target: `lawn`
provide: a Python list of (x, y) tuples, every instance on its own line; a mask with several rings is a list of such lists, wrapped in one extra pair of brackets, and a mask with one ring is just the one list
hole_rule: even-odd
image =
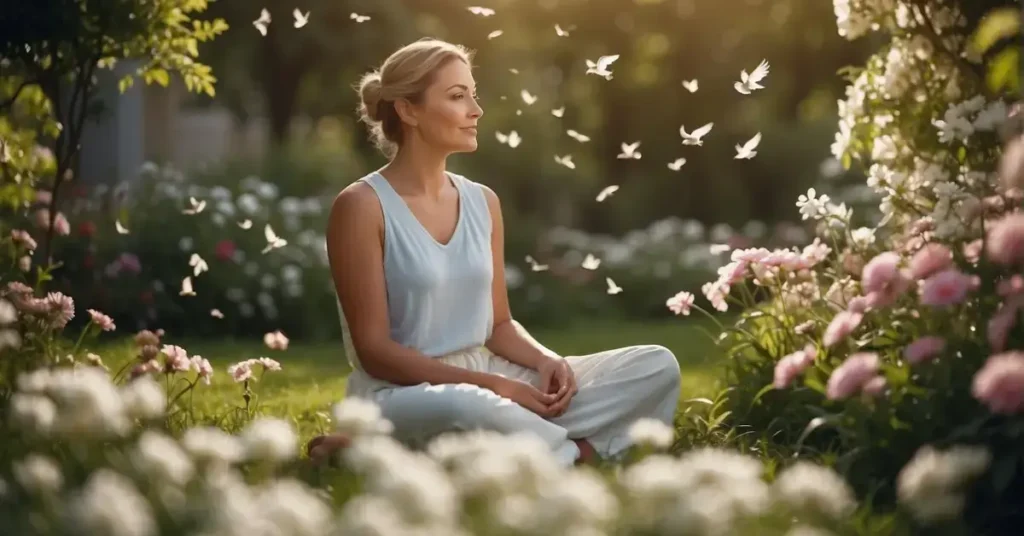
[[(201, 421), (214, 421), (230, 412), (232, 407), (244, 406), (241, 385), (233, 382), (225, 369), (237, 361), (263, 356), (272, 357), (282, 364), (282, 371), (268, 373), (252, 387), (258, 396), (260, 412), (264, 415), (291, 418), (304, 440), (327, 429), (330, 406), (344, 396), (346, 377), (349, 371), (341, 342), (313, 344), (292, 343), (286, 351), (270, 351), (259, 341), (177, 341), (167, 338), (166, 343), (179, 344), (191, 353), (208, 358), (216, 371), (210, 386), (199, 385), (191, 402)], [(683, 399), (708, 394), (717, 383), (716, 367), (720, 353), (707, 334), (715, 329), (706, 322), (690, 319), (638, 323), (599, 323), (558, 330), (534, 330), (533, 335), (544, 344), (563, 355), (583, 355), (610, 348), (639, 344), (660, 344), (672, 350), (679, 360), (682, 371)], [(109, 347), (102, 355), (112, 369), (133, 355), (134, 349), (126, 342)]]

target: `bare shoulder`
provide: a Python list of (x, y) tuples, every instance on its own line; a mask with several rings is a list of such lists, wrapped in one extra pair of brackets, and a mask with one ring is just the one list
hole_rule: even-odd
[(500, 200), (497, 194), (489, 186), (476, 182), (475, 184), (479, 187), (483, 194), (489, 208), (492, 213), (500, 213)]
[(382, 221), (383, 212), (376, 195), (371, 186), (362, 181), (356, 181), (343, 189), (335, 198), (332, 204), (330, 219), (334, 224), (343, 224), (349, 222), (361, 221), (365, 223), (378, 222)]

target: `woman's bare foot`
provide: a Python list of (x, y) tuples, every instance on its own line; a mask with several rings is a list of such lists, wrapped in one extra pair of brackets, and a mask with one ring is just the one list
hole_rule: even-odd
[(585, 439), (573, 439), (574, 443), (579, 447), (580, 455), (576, 461), (576, 465), (591, 464), (598, 462), (600, 459), (594, 447)]
[(319, 436), (315, 437), (308, 443), (307, 452), (310, 459), (317, 465), (321, 465), (339, 450), (349, 446), (350, 441), (347, 436), (332, 434), (333, 435)]

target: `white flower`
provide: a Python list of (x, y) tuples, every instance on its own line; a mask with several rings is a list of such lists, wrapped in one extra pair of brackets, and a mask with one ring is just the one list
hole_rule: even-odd
[(673, 428), (659, 420), (651, 418), (643, 418), (636, 421), (630, 426), (628, 434), (632, 442), (636, 444), (649, 446), (660, 449), (666, 449), (671, 446), (674, 439), (675, 432)]
[(302, 483), (294, 479), (287, 478), (275, 480), (259, 491), (254, 509), (262, 523), (274, 528), (274, 533), (298, 536), (326, 535), (331, 527), (331, 509), (315, 492)]
[(132, 459), (136, 467), (141, 471), (154, 477), (158, 486), (168, 482), (180, 486), (185, 485), (191, 478), (194, 473), (194, 467), (192, 461), (181, 449), (176, 441), (155, 431), (146, 430), (139, 439), (138, 444), (132, 455)]
[(16, 321), (18, 316), (15, 308), (9, 301), (0, 299), (0, 325), (5, 325), (10, 324)]
[(130, 430), (127, 410), (117, 389), (111, 382), (106, 372), (97, 368), (90, 367), (77, 369), (60, 369), (51, 373), (46, 390), (56, 404), (58, 409), (53, 431), (67, 438), (83, 439), (88, 438), (100, 439), (121, 436)]
[(101, 468), (92, 474), (81, 491), (73, 497), (67, 506), (69, 525), (72, 533), (101, 536), (148, 536), (157, 532), (150, 505), (131, 482), (125, 477), (106, 468)]
[(353, 438), (358, 436), (370, 434), (390, 434), (394, 428), (391, 422), (383, 418), (380, 408), (375, 402), (356, 397), (346, 397), (332, 407), (332, 411), (335, 430), (339, 433)]
[(853, 245), (858, 248), (864, 249), (875, 243), (875, 230), (867, 227), (861, 227), (851, 231), (851, 240)]
[(187, 430), (182, 439), (182, 445), (197, 460), (231, 464), (241, 460), (244, 454), (245, 450), (239, 439), (215, 427), (194, 427)]
[(24, 459), (13, 463), (12, 470), (14, 478), (27, 490), (33, 493), (46, 494), (58, 491), (63, 483), (63, 476), (60, 467), (51, 458), (36, 454), (30, 454)]
[(897, 493), (900, 503), (907, 508), (916, 519), (924, 523), (932, 523), (957, 518), (962, 511), (965, 501), (963, 488), (987, 469), (992, 457), (987, 450), (981, 447), (956, 446), (941, 452), (928, 444), (917, 451), (914, 457), (901, 471), (897, 480)]
[(855, 39), (867, 33), (871, 28), (872, 23), (870, 19), (858, 10), (851, 6), (851, 2), (856, 5), (856, 0), (833, 0), (835, 16), (837, 20), (838, 34), (850, 40)]
[(264, 335), (264, 343), (269, 349), (276, 350), (284, 350), (288, 349), (289, 339), (279, 330), (273, 332), (269, 332)]
[(297, 452), (297, 439), (294, 431), (289, 423), (284, 420), (265, 418), (251, 422), (243, 431), (241, 437), (245, 445), (247, 458), (275, 462), (287, 461), (294, 458)]
[(1005, 102), (1001, 100), (996, 100), (991, 103), (984, 109), (977, 114), (973, 123), (974, 128), (980, 131), (994, 131), (1006, 121), (1008, 116), (1008, 110)]
[(124, 405), (127, 411), (132, 417), (142, 419), (154, 419), (163, 416), (166, 409), (166, 395), (158, 383), (150, 375), (143, 375), (131, 381), (120, 389), (120, 394)]
[(603, 477), (590, 470), (578, 469), (569, 471), (560, 478), (557, 485), (545, 487), (541, 489), (527, 518), (537, 534), (570, 534), (573, 527), (600, 527), (610, 522), (617, 517), (619, 510), (618, 500), (610, 491)]
[(795, 512), (801, 513), (812, 512), (834, 519), (840, 519), (852, 513), (856, 506), (853, 491), (842, 477), (831, 469), (807, 462), (799, 462), (783, 470), (772, 486), (776, 500), (787, 505)]
[(10, 407), (12, 420), (25, 430), (29, 430), (39, 435), (44, 436), (50, 432), (56, 418), (57, 407), (48, 397), (32, 394), (16, 393), (11, 398)]
[(830, 200), (828, 196), (823, 194), (819, 197), (816, 197), (816, 192), (814, 188), (810, 188), (806, 195), (799, 195), (796, 205), (800, 210), (803, 220), (812, 219), (818, 219), (826, 214), (826, 207)]

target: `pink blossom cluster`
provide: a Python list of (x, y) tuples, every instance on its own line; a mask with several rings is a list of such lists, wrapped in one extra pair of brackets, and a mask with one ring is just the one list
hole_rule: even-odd
[(860, 352), (849, 356), (840, 366), (835, 369), (829, 379), (826, 389), (826, 396), (831, 400), (842, 400), (860, 392), (874, 396), (881, 394), (887, 384), (885, 378), (879, 374), (879, 355), (872, 352)]
[(37, 248), (37, 243), (28, 232), (24, 230), (15, 229), (11, 231), (11, 237), (14, 243), (25, 248), (26, 250), (33, 251)]
[(281, 367), (280, 363), (273, 359), (265, 357), (261, 357), (256, 359), (250, 359), (233, 364), (228, 367), (227, 371), (232, 377), (237, 384), (254, 378), (252, 369), (257, 365), (261, 365), (264, 371), (280, 371)]
[(23, 314), (33, 315), (40, 323), (44, 329), (50, 329), (59, 330), (64, 328), (70, 320), (74, 318), (74, 302), (72, 298), (59, 292), (51, 292), (41, 298), (35, 298), (33, 289), (22, 282), (9, 282), (3, 293), (14, 306)]
[(212, 366), (208, 360), (198, 355), (189, 356), (186, 350), (180, 346), (165, 344), (160, 348), (158, 353), (163, 354), (165, 358), (162, 367), (156, 358), (157, 351), (146, 351), (154, 348), (158, 341), (157, 335), (147, 330), (143, 330), (136, 335), (136, 341), (143, 349), (142, 356), (143, 362), (133, 368), (131, 375), (134, 378), (144, 374), (157, 373), (174, 374), (179, 372), (183, 373), (194, 371), (198, 374), (197, 378), (209, 386), (213, 372)]
[[(66, 236), (70, 234), (70, 224), (66, 217), (62, 213), (58, 212), (54, 218), (53, 223), (54, 232), (58, 235), (62, 236)], [(51, 216), (49, 210), (45, 208), (39, 208), (34, 214), (36, 225), (42, 229), (49, 229)]]
[(989, 408), (993, 413), (1010, 414), (1019, 413), (1024, 407), (1024, 352), (1018, 351), (1011, 351), (990, 356), (982, 368), (973, 378), (972, 392), (975, 397)]
[(718, 269), (718, 280), (706, 283), (702, 287), (702, 292), (716, 310), (724, 312), (728, 310), (727, 298), (733, 285), (745, 281), (749, 273), (753, 273), (755, 284), (765, 285), (777, 280), (783, 271), (796, 273), (808, 270), (827, 258), (832, 249), (817, 239), (801, 251), (786, 249), (769, 250), (765, 248), (738, 249), (733, 251), (730, 258), (731, 262)]
[(789, 387), (795, 379), (813, 364), (817, 353), (816, 348), (811, 344), (807, 344), (804, 349), (789, 354), (780, 359), (774, 370), (774, 387), (777, 389), (783, 389)]
[(694, 303), (695, 296), (689, 292), (682, 291), (667, 300), (666, 305), (674, 314), (688, 316)]
[(103, 331), (115, 331), (116, 326), (112, 318), (105, 314), (93, 309), (87, 309), (91, 319), (91, 322), (99, 327)]

